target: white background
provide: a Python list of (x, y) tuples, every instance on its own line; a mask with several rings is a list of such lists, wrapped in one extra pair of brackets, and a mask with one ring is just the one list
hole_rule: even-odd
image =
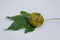
[(20, 14), (20, 11), (23, 10), (24, 10), (30, 13), (36, 11), (36, 12), (40, 12), (44, 17), (44, 19), (53, 18), (60, 18), (60, 0), (0, 0), (0, 40), (60, 40), (60, 20), (59, 20), (45, 21), (43, 25), (41, 27), (34, 29), (36, 30), (30, 33), (24, 34), (24, 29), (17, 31), (4, 31), (4, 29), (8, 28), (11, 24), (13, 22), (11, 21), (7, 19), (6, 20), (6, 16), (12, 16)]

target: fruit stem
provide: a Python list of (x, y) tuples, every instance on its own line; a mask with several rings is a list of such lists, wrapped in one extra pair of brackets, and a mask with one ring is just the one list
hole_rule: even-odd
[(60, 18), (52, 18), (48, 19), (45, 19), (45, 21), (54, 20), (60, 20)]

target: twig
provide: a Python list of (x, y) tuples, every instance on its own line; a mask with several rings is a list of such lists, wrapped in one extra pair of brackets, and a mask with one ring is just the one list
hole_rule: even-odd
[(60, 18), (52, 18), (48, 19), (45, 19), (45, 21), (54, 20), (60, 20)]

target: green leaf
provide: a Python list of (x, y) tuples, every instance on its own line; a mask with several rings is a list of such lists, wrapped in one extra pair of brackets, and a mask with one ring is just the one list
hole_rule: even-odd
[(25, 33), (31, 32), (34, 31), (35, 27), (29, 26), (28, 25), (25, 29)]
[(25, 33), (31, 32), (35, 30), (36, 27), (32, 25), (28, 22), (27, 23), (27, 24), (25, 28)]
[(11, 19), (15, 22), (13, 23), (12, 24), (8, 29), (8, 30), (12, 29), (10, 30), (17, 30), (26, 26), (24, 25), (27, 25), (27, 19), (25, 17), (18, 15), (19, 16), (8, 17), (6, 18)]
[[(27, 19), (24, 17), (20, 15), (12, 16), (12, 17), (7, 16), (8, 19), (10, 19), (16, 22), (25, 22)], [(24, 20), (25, 20), (25, 21)]]
[(21, 11), (21, 13), (20, 11), (21, 15), (27, 18), (28, 18), (30, 14), (25, 11)]
[(5, 30), (18, 30), (22, 28), (23, 28), (23, 23), (22, 25), (20, 24), (15, 23), (17, 22), (13, 22), (11, 26), (7, 29)]
[(5, 30), (18, 30), (24, 28), (25, 28), (25, 33), (31, 32), (35, 30), (34, 29), (37, 27), (31, 25), (29, 22), (27, 16), (28, 18), (28, 13), (27, 13), (23, 11), (21, 11), (21, 15), (12, 16), (12, 17), (7, 16), (7, 18), (13, 20), (14, 22), (10, 25), (12, 26), (10, 26)]

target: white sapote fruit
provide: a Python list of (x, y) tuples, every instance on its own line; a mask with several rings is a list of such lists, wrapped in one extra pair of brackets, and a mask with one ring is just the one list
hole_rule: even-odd
[(34, 12), (29, 16), (29, 20), (30, 24), (37, 27), (43, 24), (44, 20), (44, 18), (40, 13)]

